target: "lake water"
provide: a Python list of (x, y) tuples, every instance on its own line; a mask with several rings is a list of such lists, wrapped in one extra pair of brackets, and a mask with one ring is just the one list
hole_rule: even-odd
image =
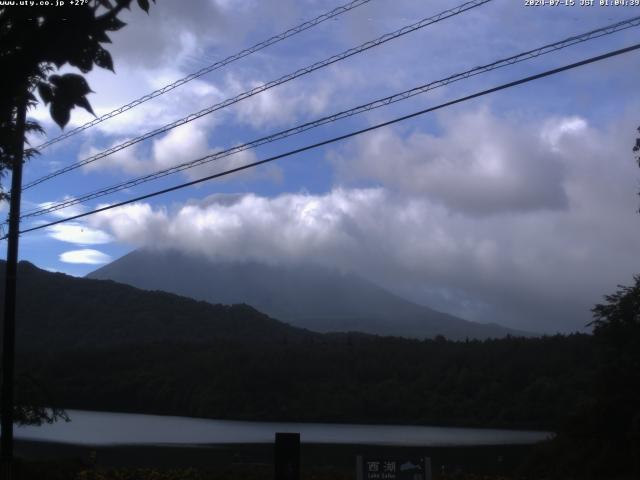
[(301, 442), (316, 443), (359, 444), (399, 446), (460, 446), (514, 444), (531, 444), (546, 440), (551, 436), (551, 432), (417, 426), (371, 425), (300, 423), (260, 422), (216, 420), (182, 417), (67, 410), (72, 422), (60, 422), (39, 427), (25, 426), (15, 428), (15, 435), (17, 439), (45, 441), (83, 445), (185, 445), (245, 443), (273, 443), (275, 432), (300, 432)]

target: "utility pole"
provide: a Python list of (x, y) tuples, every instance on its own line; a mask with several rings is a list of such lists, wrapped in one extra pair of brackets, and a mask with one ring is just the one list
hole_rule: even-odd
[(2, 373), (0, 416), (1, 416), (1, 443), (0, 480), (13, 480), (13, 452), (14, 440), (13, 435), (14, 405), (15, 348), (15, 324), (17, 268), (20, 212), (25, 127), (27, 102), (24, 96), (18, 100), (16, 116), (16, 141), (12, 161), (12, 178), (10, 198), (9, 225), (6, 267), (3, 328)]

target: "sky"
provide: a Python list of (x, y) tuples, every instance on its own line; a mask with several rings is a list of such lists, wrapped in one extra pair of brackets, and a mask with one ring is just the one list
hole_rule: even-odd
[[(639, 170), (631, 151), (640, 121), (637, 87), (640, 53), (634, 52), (473, 100), (237, 174), (21, 236), (20, 257), (46, 269), (81, 276), (137, 248), (172, 248), (205, 255), (216, 261), (259, 261), (274, 264), (314, 263), (360, 275), (408, 299), (466, 319), (549, 333), (586, 330), (592, 306), (640, 273)], [(640, 14), (640, 7), (590, 6), (525, 6), (521, 0), (496, 0), (284, 84), (25, 191), (22, 208), (25, 212), (224, 149), (351, 107)], [(94, 93), (88, 97), (98, 116), (267, 38), (345, 3), (339, 0), (158, 0), (148, 15), (136, 8), (122, 16), (129, 26), (112, 35), (111, 51), (117, 73), (96, 69), (86, 76)], [(361, 7), (200, 78), (44, 150), (25, 166), (25, 183), (81, 159), (296, 70), (459, 4), (452, 0), (372, 0)], [(461, 81), (392, 105), (75, 207), (22, 222), (26, 228), (127, 199), (356, 130), (501, 84), (638, 42), (640, 30), (636, 27), (509, 67)], [(31, 139), (34, 145), (61, 134), (43, 105), (29, 113), (46, 128), (47, 137)], [(92, 119), (88, 113), (75, 108), (67, 130)]]

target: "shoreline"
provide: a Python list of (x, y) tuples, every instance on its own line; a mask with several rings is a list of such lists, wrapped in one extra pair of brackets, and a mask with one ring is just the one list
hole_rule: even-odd
[[(22, 440), (16, 440), (16, 456), (28, 462), (71, 462), (88, 469), (93, 465), (101, 469), (197, 469), (207, 471), (241, 471), (252, 469), (271, 472), (273, 465), (273, 444), (213, 444), (185, 446), (181, 445), (87, 446), (62, 443)], [(301, 444), (301, 469), (308, 471), (329, 470), (346, 473), (355, 472), (356, 455), (400, 457), (429, 456), (432, 460), (433, 468), (439, 471), (465, 471), (480, 474), (495, 474), (511, 472), (520, 465), (536, 445), (445, 446), (433, 447), (406, 447), (371, 445), (304, 443)]]

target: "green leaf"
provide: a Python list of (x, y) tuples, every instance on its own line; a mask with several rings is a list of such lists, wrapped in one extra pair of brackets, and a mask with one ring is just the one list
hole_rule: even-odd
[(93, 51), (95, 50), (95, 46), (92, 45), (91, 47), (88, 47), (79, 52), (77, 56), (73, 60), (69, 59), (69, 64), (78, 68), (84, 73), (88, 73), (93, 68), (94, 56)]
[(37, 149), (33, 148), (26, 148), (23, 154), (26, 159), (30, 159), (38, 155), (40, 155), (40, 153)]
[(112, 58), (109, 52), (102, 47), (98, 47), (95, 55), (93, 60), (96, 65), (102, 68), (108, 69), (114, 72), (114, 67)]
[(109, 31), (117, 31), (127, 25), (126, 23), (120, 20), (116, 17), (107, 17), (103, 22), (104, 30)]
[(93, 38), (98, 42), (105, 43), (112, 43), (110, 38), (102, 29), (98, 28), (96, 28), (96, 29), (92, 34)]
[(131, 0), (116, 0), (118, 5), (118, 6), (122, 6), (127, 9), (130, 9), (130, 6)]
[(25, 131), (31, 133), (37, 133), (43, 135), (46, 133), (40, 124), (36, 122), (31, 120), (27, 120), (25, 124)]
[(62, 77), (59, 75), (50, 75), (48, 79), (55, 87), (59, 87), (59, 86), (62, 81)]
[(149, 0), (137, 0), (139, 7), (147, 13), (148, 13), (150, 5), (149, 2)]
[(82, 75), (69, 73), (61, 76), (57, 75), (50, 75), (49, 80), (53, 85), (67, 93), (71, 94), (71, 96), (83, 96), (93, 92)]
[(70, 110), (76, 105), (85, 109), (95, 115), (89, 102), (85, 96), (92, 92), (87, 82), (81, 75), (75, 74), (65, 74), (63, 75), (50, 75), (49, 80), (53, 87), (52, 92), (50, 112), (52, 117), (57, 124), (62, 128), (68, 123), (70, 116)]
[(93, 115), (96, 116), (89, 102), (85, 96), (84, 96), (77, 99), (76, 98), (75, 104), (83, 108), (89, 112)]
[(70, 118), (70, 112), (72, 105), (67, 103), (59, 102), (52, 102), (50, 109), (51, 116), (58, 125), (63, 129), (68, 122)]

